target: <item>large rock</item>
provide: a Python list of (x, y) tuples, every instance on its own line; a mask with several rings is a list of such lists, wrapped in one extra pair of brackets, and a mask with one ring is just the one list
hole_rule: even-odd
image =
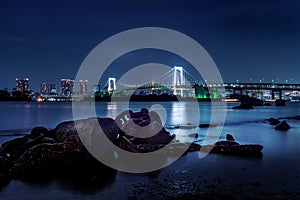
[(213, 145), (204, 145), (202, 146), (198, 144), (193, 143), (189, 145), (188, 152), (198, 151), (202, 150), (200, 151), (211, 153), (221, 154), (239, 156), (260, 156), (262, 155), (261, 150), (262, 152), (263, 147), (262, 145), (252, 144), (248, 144), (242, 145), (236, 142), (230, 141), (222, 141), (218, 142)]
[(290, 129), (290, 127), (288, 123), (284, 120), (284, 122), (283, 120), (280, 124), (275, 127), (275, 130), (286, 131)]
[(28, 136), (29, 138), (34, 139), (40, 136), (41, 134), (46, 135), (47, 135), (49, 131), (48, 130), (47, 128), (39, 126), (35, 127), (31, 130), (31, 132)]
[(129, 110), (123, 112), (116, 117), (116, 122), (122, 131), (125, 136), (129, 139), (131, 139), (134, 144), (148, 144), (153, 145), (164, 144), (169, 144), (175, 137), (175, 135), (172, 135), (168, 132), (165, 129), (162, 125), (161, 119), (157, 113), (152, 111), (150, 113), (147, 109), (143, 108), (140, 112), (133, 112)]
[(56, 169), (60, 166), (69, 165), (69, 166), (85, 162), (85, 157), (87, 152), (85, 148), (82, 144), (79, 137), (74, 135), (68, 137), (64, 142), (51, 144), (49, 143), (42, 143), (34, 146), (26, 150), (14, 164), (10, 171), (14, 177), (18, 177), (29, 171), (31, 172), (35, 170), (41, 169), (45, 169), (52, 170), (51, 169)]
[(271, 125), (275, 125), (274, 126), (279, 124), (281, 122), (277, 119), (273, 118), (269, 118), (268, 121)]
[(68, 137), (74, 135), (78, 135), (78, 131), (80, 131), (82, 139), (83, 137), (92, 139), (97, 133), (98, 135), (100, 130), (99, 128), (99, 124), (103, 132), (108, 138), (111, 142), (115, 143), (117, 140), (118, 135), (120, 130), (113, 119), (109, 118), (87, 118), (89, 119), (84, 119), (80, 120), (63, 122), (56, 126), (54, 130), (53, 131), (55, 135), (58, 142), (62, 142)]
[(226, 134), (226, 140), (229, 141), (235, 141), (234, 137), (230, 134)]
[[(35, 138), (29, 135), (30, 136), (26, 136), (19, 138), (14, 139), (5, 143), (1, 146), (0, 152), (0, 156), (2, 156), (11, 160), (15, 160), (19, 158), (26, 150), (36, 145), (43, 143), (55, 143), (55, 140), (51, 138), (44, 137), (43, 133), (38, 136), (36, 137)], [(32, 137), (33, 139), (30, 138)]]

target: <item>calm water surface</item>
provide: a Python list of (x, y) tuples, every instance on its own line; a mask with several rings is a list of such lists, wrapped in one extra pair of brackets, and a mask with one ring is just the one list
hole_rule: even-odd
[[(224, 139), (225, 134), (230, 133), (242, 144), (255, 143), (264, 145), (263, 157), (259, 159), (249, 158), (240, 158), (232, 156), (210, 155), (200, 160), (197, 153), (182, 158), (160, 172), (159, 176), (153, 179), (158, 180), (173, 174), (180, 176), (182, 172), (188, 173), (188, 182), (201, 173), (208, 180), (221, 176), (227, 176), (227, 184), (251, 181), (260, 181), (260, 190), (273, 191), (295, 191), (300, 192), (300, 121), (294, 120), (287, 120), (292, 128), (286, 132), (275, 131), (273, 126), (262, 122), (265, 119), (300, 115), (300, 104), (289, 104), (284, 107), (257, 107), (252, 110), (234, 110), (230, 108), (236, 104), (228, 104), (227, 107), (217, 106), (216, 111), (226, 111), (226, 121), (220, 139)], [(13, 199), (23, 197), (38, 198), (42, 195), (50, 199), (55, 197), (79, 199), (86, 198), (96, 198), (113, 199), (117, 196), (124, 197), (132, 184), (138, 182), (147, 183), (154, 180), (146, 175), (128, 174), (119, 171), (111, 183), (104, 186), (89, 189), (76, 182), (68, 180), (54, 180), (44, 183), (31, 183), (14, 180), (9, 184), (0, 189), (0, 198)], [(60, 122), (73, 119), (71, 103), (46, 103), (0, 102), (0, 143), (10, 139), (17, 133), (28, 133), (33, 126), (44, 126), (48, 128), (53, 128)], [(199, 103), (200, 119), (195, 121), (196, 109), (188, 103), (169, 102), (159, 103), (155, 106), (163, 119), (164, 125), (168, 127), (181, 124), (188, 124), (197, 125), (201, 123), (209, 123), (211, 107), (208, 103)], [(98, 117), (110, 117), (114, 118), (122, 111), (128, 109), (125, 103), (116, 103), (96, 102), (95, 106)], [(180, 141), (187, 141), (191, 139), (186, 135), (196, 132), (200, 134), (199, 143), (210, 143), (209, 139), (205, 141), (206, 129), (169, 129), (170, 132), (175, 134)], [(152, 103), (142, 102), (130, 103), (130, 109), (137, 111), (144, 107), (148, 108), (153, 107)], [(83, 102), (81, 108), (90, 107), (89, 102)], [(214, 130), (221, 130), (217, 126)]]

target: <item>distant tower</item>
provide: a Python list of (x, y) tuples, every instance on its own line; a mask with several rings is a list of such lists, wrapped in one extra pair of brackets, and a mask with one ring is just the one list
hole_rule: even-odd
[(115, 78), (111, 78), (111, 76), (108, 80), (108, 91), (116, 90), (116, 79)]
[(57, 85), (55, 84), (51, 84), (50, 87), (50, 95), (57, 95)]
[(173, 89), (174, 95), (180, 94), (182, 97), (183, 92), (181, 87), (180, 89), (180, 93), (177, 92), (177, 86), (184, 85), (185, 83), (184, 77), (183, 74), (183, 68), (179, 66), (174, 66), (173, 84)]
[(185, 83), (183, 73), (183, 68), (179, 66), (174, 66), (174, 70), (173, 81), (173, 86), (175, 86), (184, 85)]
[(42, 82), (44, 83), (40, 83), (40, 93), (43, 95), (49, 95), (50, 93), (50, 84), (47, 82)]
[(29, 90), (29, 79), (27, 78), (20, 79), (16, 78), (16, 91), (20, 91), (24, 93), (24, 92), (28, 92)]
[(74, 80), (66, 79), (61, 79), (61, 94), (62, 96), (66, 96), (68, 97), (73, 95), (74, 89)]
[(79, 80), (80, 86), (80, 95), (83, 95), (87, 93), (87, 86), (88, 80)]

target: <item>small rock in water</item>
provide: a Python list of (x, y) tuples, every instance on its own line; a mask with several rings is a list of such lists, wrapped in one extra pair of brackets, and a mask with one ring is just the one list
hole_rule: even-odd
[(198, 133), (193, 133), (191, 134), (187, 135), (190, 137), (198, 138)]
[(199, 124), (200, 129), (201, 128), (206, 128), (215, 127), (218, 125), (214, 124)]
[(232, 109), (252, 109), (254, 108), (250, 105), (246, 104), (240, 104), (242, 105), (232, 107)]
[(279, 125), (275, 127), (275, 130), (286, 131), (289, 129), (290, 129), (290, 127), (288, 123), (284, 120), (284, 121), (279, 124)]
[(230, 134), (226, 134), (226, 140), (229, 141), (235, 141), (234, 137)]
[(271, 125), (277, 125), (281, 122), (277, 119), (273, 118), (269, 118), (268, 121)]

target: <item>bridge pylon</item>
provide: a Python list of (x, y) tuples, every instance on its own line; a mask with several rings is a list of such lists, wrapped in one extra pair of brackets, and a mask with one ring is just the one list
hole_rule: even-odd
[(109, 77), (108, 82), (108, 92), (115, 90), (116, 90), (116, 78), (113, 78)]
[(180, 86), (185, 84), (185, 82), (183, 72), (183, 67), (179, 66), (174, 66), (173, 69), (173, 89), (174, 95), (180, 94), (182, 96), (183, 91), (182, 90), (181, 88), (179, 92), (177, 90), (177, 86)]

